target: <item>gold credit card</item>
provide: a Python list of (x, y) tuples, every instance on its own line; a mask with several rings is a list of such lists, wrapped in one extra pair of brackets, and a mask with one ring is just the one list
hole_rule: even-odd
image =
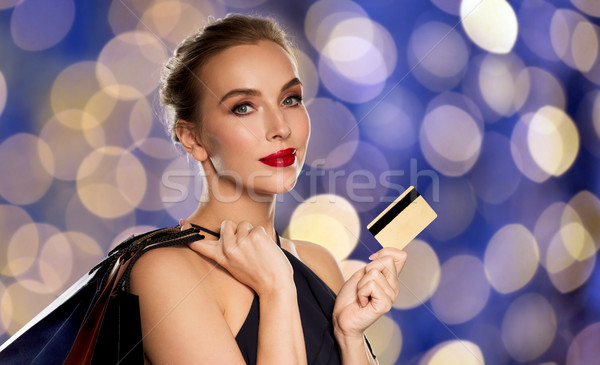
[(368, 224), (367, 228), (371, 233), (383, 247), (394, 247), (402, 250), (409, 243), (438, 216), (435, 212), (412, 185), (372, 221)]

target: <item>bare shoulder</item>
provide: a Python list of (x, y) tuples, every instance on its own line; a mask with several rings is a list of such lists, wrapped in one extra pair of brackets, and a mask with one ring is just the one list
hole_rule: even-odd
[[(205, 258), (197, 254), (187, 247), (166, 247), (147, 252), (136, 262), (131, 274), (131, 292), (139, 296), (145, 354), (154, 363), (198, 363), (204, 361), (216, 364), (225, 358), (225, 363), (240, 364), (244, 362), (226, 321), (217, 297), (211, 287), (211, 280), (208, 273), (210, 265)], [(197, 341), (198, 337), (204, 340)]]
[(338, 261), (332, 253), (324, 246), (312, 242), (300, 240), (290, 240), (294, 245), (301, 261), (313, 271), (337, 294), (345, 281), (344, 276)]

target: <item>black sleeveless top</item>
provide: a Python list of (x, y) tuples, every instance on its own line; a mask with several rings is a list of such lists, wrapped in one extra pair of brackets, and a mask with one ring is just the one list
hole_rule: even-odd
[[(282, 249), (293, 268), (293, 277), (297, 291), (297, 298), (304, 337), (308, 364), (323, 365), (341, 364), (341, 356), (334, 336), (332, 316), (336, 295), (314, 272), (287, 250)], [(256, 365), (258, 340), (259, 313), (259, 296), (255, 293), (252, 304), (246, 319), (235, 338), (241, 352), (247, 364)], [(194, 224), (195, 227), (208, 232), (218, 237), (218, 233), (207, 230)], [(371, 346), (365, 336), (365, 340), (372, 355), (375, 359)], [(281, 249), (279, 235), (276, 230), (277, 244)]]

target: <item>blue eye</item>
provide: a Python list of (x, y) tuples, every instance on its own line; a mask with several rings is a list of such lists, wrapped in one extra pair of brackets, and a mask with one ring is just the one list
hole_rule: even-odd
[(248, 114), (253, 108), (248, 104), (241, 104), (234, 106), (232, 109), (232, 113), (236, 114), (237, 115), (241, 115)]
[(285, 99), (282, 104), (285, 106), (291, 106), (299, 104), (302, 100), (302, 99), (300, 96), (296, 95), (292, 96), (291, 96)]

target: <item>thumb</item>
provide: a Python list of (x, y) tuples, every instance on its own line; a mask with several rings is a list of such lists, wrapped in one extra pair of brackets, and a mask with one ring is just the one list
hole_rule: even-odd
[(179, 224), (181, 231), (191, 228), (192, 228), (192, 226), (190, 222), (185, 219), (180, 219), (179, 222)]

